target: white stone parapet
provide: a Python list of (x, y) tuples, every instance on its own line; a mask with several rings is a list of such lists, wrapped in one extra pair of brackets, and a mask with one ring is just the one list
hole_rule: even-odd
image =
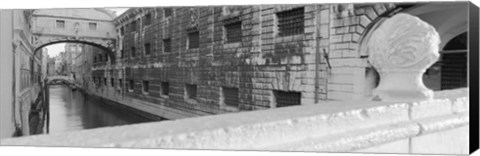
[(419, 18), (408, 14), (400, 13), (384, 21), (373, 33), (368, 43), (369, 55), (369, 61), (380, 74), (380, 82), (378, 86), (374, 91), (374, 99), (384, 101), (395, 101), (416, 100), (433, 99), (433, 91), (429, 89), (423, 84), (422, 77), (427, 68), (433, 64), (438, 59), (439, 55), (438, 51), (440, 42), (440, 37), (434, 27), (423, 21)]
[(409, 102), (395, 102), (373, 101), (360, 102), (356, 101), (327, 102), (314, 105), (296, 106), (264, 110), (217, 115), (175, 120), (102, 128), (57, 134), (32, 136), (6, 139), (1, 141), (1, 145), (92, 147), (154, 148), (191, 149), (253, 150), (298, 151), (347, 152), (415, 153), (462, 154), (468, 154), (468, 142), (469, 108), (468, 89), (459, 89), (446, 91), (435, 92), (434, 99)]

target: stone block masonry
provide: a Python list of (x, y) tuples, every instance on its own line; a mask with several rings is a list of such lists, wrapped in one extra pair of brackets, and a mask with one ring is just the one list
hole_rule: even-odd
[[(274, 108), (282, 106), (315, 104), (330, 100), (338, 100), (356, 98), (363, 98), (366, 60), (361, 58), (358, 49), (360, 39), (366, 27), (362, 20), (363, 15), (371, 12), (356, 14), (357, 7), (347, 5), (327, 4), (325, 5), (266, 5), (162, 8), (135, 8), (129, 10), (114, 20), (119, 36), (117, 47), (117, 63), (99, 64), (93, 73), (108, 84), (113, 80), (117, 86), (101, 85), (103, 92), (116, 92), (108, 94), (118, 99), (137, 99), (135, 101), (147, 102), (155, 106), (181, 111), (192, 116)], [(236, 89), (238, 98), (228, 99), (232, 95), (224, 95), (223, 88)], [(237, 102), (234, 106), (225, 104), (224, 100)], [(176, 119), (179, 115), (165, 116), (165, 118)], [(285, 95), (292, 98), (279, 98), (278, 95)], [(127, 105), (133, 101), (118, 101)], [(369, 8), (382, 8), (371, 4)], [(341, 71), (352, 71), (344, 75)], [(390, 9), (384, 6), (382, 11)]]

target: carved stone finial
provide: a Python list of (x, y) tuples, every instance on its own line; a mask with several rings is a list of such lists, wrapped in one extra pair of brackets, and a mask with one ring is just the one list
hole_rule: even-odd
[(374, 99), (386, 101), (424, 100), (433, 98), (433, 91), (425, 87), (422, 80), (422, 76), (426, 69), (438, 59), (439, 55), (438, 50), (439, 48), (440, 38), (434, 27), (423, 21), (417, 17), (407, 14), (400, 13), (383, 22), (373, 33), (368, 43), (369, 55), (369, 62), (376, 68), (380, 75), (380, 82), (377, 88), (373, 91)]

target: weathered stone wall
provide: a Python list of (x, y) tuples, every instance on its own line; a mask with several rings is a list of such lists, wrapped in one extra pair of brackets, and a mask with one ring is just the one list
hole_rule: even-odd
[[(313, 104), (328, 100), (365, 99), (368, 95), (366, 81), (372, 81), (365, 76), (368, 65), (366, 58), (367, 54), (360, 54), (360, 40), (377, 16), (393, 8), (393, 4), (327, 4), (325, 5), (267, 5), (224, 7), (190, 7), (172, 8), (172, 16), (165, 17), (164, 12), (165, 8), (139, 8), (131, 9), (114, 20), (119, 38), (116, 57), (119, 63), (112, 65), (106, 62), (94, 72), (102, 74), (109, 81), (114, 80), (117, 86), (104, 85), (103, 92), (117, 96), (133, 98), (159, 106), (163, 106), (199, 115), (273, 108), (277, 107), (274, 91), (280, 91), (300, 93), (302, 105)], [(278, 13), (296, 8), (303, 8), (303, 33), (286, 36), (279, 35), (279, 20)], [(242, 33), (241, 42), (227, 43), (225, 26), (232, 21), (241, 21)], [(238, 108), (224, 105), (223, 87), (237, 88), (239, 97)], [(199, 30), (200, 42), (198, 48), (189, 48), (188, 34), (190, 30)], [(197, 98), (193, 99), (186, 98), (186, 84), (197, 85)], [(161, 82), (169, 82), (169, 95), (162, 95)], [(166, 38), (171, 40), (171, 52), (165, 52), (163, 42)], [(143, 81), (149, 81), (149, 92), (143, 92)], [(128, 80), (134, 80), (134, 89), (129, 91)], [(145, 44), (150, 44), (150, 53), (146, 55)], [(123, 81), (122, 87), (118, 86), (119, 78)], [(147, 14), (152, 20), (147, 24)], [(131, 30), (134, 23), (136, 30)]]

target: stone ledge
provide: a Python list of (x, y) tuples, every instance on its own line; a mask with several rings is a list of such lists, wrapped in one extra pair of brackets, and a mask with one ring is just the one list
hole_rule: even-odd
[[(69, 146), (80, 147), (112, 147), (147, 148), (203, 149), (251, 150), (256, 149), (263, 150), (302, 151), (324, 151), (343, 152), (372, 147), (387, 143), (431, 133), (435, 133), (468, 125), (468, 112), (459, 112), (449, 108), (453, 105), (468, 105), (463, 102), (468, 102), (468, 92), (453, 90), (455, 91), (439, 93), (440, 99), (432, 100), (450, 104), (435, 105), (431, 102), (407, 102), (403, 103), (355, 101), (330, 102), (313, 105), (296, 106), (257, 111), (217, 115), (168, 121), (102, 128), (59, 134), (31, 136), (27, 137), (6, 139), (1, 141), (1, 145)], [(411, 117), (412, 112), (430, 111), (427, 116), (419, 116), (415, 118)], [(446, 106), (452, 111), (444, 111)], [(453, 101), (449, 99), (463, 99)]]

